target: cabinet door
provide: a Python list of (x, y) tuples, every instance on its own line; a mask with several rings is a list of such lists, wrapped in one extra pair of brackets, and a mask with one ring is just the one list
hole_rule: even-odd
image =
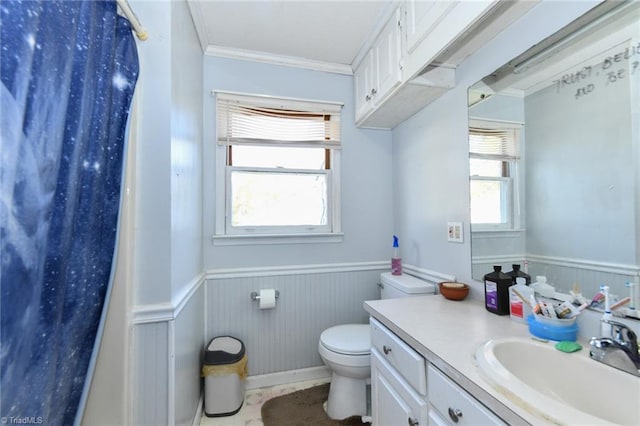
[(400, 67), (401, 53), (401, 31), (400, 10), (398, 9), (389, 20), (379, 35), (372, 49), (374, 54), (376, 77), (374, 83), (375, 85), (374, 102), (382, 99), (385, 95), (402, 81), (402, 71)]
[(410, 425), (416, 426), (427, 425), (427, 404), (402, 378), (381, 356), (374, 348), (372, 354), (371, 392), (372, 412), (372, 424), (379, 426), (387, 426)]
[(354, 72), (355, 109), (356, 121), (370, 111), (373, 107), (372, 95), (371, 92), (373, 88), (373, 80), (374, 64), (373, 51), (370, 51), (365, 57), (358, 67)]
[(456, 6), (459, 1), (435, 1), (413, 0), (407, 0), (406, 6), (406, 30), (405, 28), (407, 52), (411, 53), (420, 42), (425, 39), (428, 35), (451, 9)]

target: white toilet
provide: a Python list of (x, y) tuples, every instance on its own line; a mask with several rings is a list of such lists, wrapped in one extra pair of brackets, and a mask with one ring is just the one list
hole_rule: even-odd
[[(331, 327), (322, 332), (318, 346), (319, 353), (324, 363), (332, 372), (331, 385), (326, 407), (326, 412), (331, 419), (342, 419), (354, 416), (367, 416), (367, 398), (366, 387), (370, 374), (370, 350), (371, 342), (369, 324), (346, 324)], [(436, 294), (436, 286), (432, 284), (412, 276), (404, 274), (397, 276), (388, 272), (380, 274), (381, 286), (381, 299), (395, 298)]]

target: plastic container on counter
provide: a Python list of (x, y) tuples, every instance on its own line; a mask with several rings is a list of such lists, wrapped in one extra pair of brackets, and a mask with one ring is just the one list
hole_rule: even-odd
[(568, 320), (544, 318), (535, 318), (533, 314), (527, 317), (527, 321), (529, 325), (529, 332), (534, 336), (543, 339), (558, 341), (577, 341), (578, 327), (574, 317), (572, 320)]

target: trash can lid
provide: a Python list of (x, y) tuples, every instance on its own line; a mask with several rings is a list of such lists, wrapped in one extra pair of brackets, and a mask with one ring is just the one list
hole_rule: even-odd
[(245, 348), (243, 342), (231, 336), (220, 336), (212, 339), (206, 349), (204, 359), (204, 364), (209, 365), (231, 364), (241, 360), (245, 353)]

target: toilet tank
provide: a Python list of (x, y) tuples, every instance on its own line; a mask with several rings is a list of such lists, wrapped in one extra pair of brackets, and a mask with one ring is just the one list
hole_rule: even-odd
[(392, 275), (391, 272), (385, 272), (380, 274), (381, 286), (381, 299), (386, 299), (437, 294), (436, 293), (436, 286), (428, 282), (413, 276), (405, 274), (399, 275)]

